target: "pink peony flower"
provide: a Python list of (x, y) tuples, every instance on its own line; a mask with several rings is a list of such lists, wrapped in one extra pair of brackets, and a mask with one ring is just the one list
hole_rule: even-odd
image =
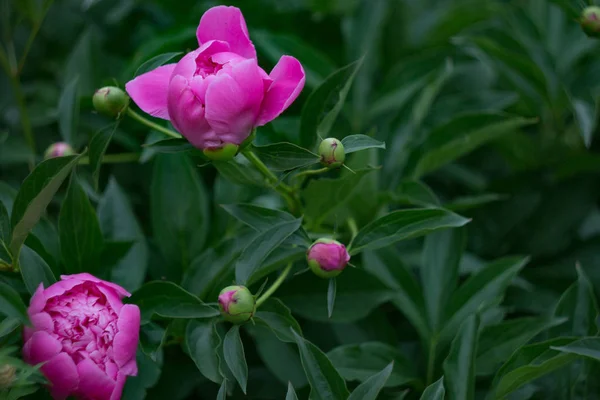
[(344, 245), (334, 240), (328, 239), (320, 239), (311, 245), (307, 252), (307, 261), (311, 270), (317, 275), (324, 278), (331, 278), (340, 274), (345, 268), (350, 260), (350, 256), (347, 251)]
[(87, 273), (60, 276), (62, 280), (45, 289), (41, 283), (32, 297), (28, 312), (33, 327), (25, 327), (23, 354), (24, 360), (33, 365), (44, 362), (41, 370), (50, 383), (50, 389), (54, 399), (64, 399), (68, 396), (85, 399), (106, 400), (120, 400), (126, 377), (137, 375), (136, 352), (139, 337), (140, 319), (140, 309), (135, 305), (123, 304), (121, 298), (131, 295), (118, 285), (101, 280)]
[(177, 64), (169, 64), (139, 76), (126, 84), (126, 90), (137, 105), (145, 112), (155, 117), (170, 120), (174, 127), (196, 147), (206, 150), (218, 150), (229, 144), (240, 145), (251, 133), (254, 127), (264, 125), (278, 116), (298, 97), (305, 83), (305, 73), (298, 60), (290, 56), (283, 56), (269, 75), (258, 66), (255, 48), (250, 40), (245, 21), (239, 9), (235, 7), (218, 6), (210, 9), (202, 16), (197, 32), (199, 48), (183, 57)]

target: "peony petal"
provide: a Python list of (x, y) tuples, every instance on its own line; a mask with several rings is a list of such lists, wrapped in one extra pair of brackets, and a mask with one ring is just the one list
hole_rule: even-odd
[(176, 64), (167, 64), (139, 76), (128, 82), (125, 87), (128, 94), (139, 107), (146, 113), (156, 117), (168, 120), (169, 116), (167, 106), (167, 91), (171, 76)]
[(84, 398), (92, 398), (96, 400), (109, 400), (115, 388), (115, 381), (111, 380), (91, 359), (83, 359), (77, 366), (77, 370), (79, 374), (79, 383), (78, 394)]
[(121, 398), (122, 392), (126, 381), (127, 375), (120, 373), (117, 377), (117, 378), (110, 400), (120, 400)]
[(302, 66), (298, 60), (290, 56), (283, 56), (271, 72), (270, 76), (272, 83), (265, 95), (257, 125), (261, 126), (273, 120), (278, 116), (293, 103), (303, 89), (305, 81), (305, 74)]
[(30, 301), (30, 305), (28, 309), (28, 314), (31, 315), (41, 312), (45, 306), (47, 301), (47, 297), (44, 290), (43, 283), (40, 283), (38, 287), (34, 293)]
[(236, 53), (246, 58), (256, 59), (256, 51), (250, 39), (245, 21), (240, 10), (236, 7), (218, 6), (210, 9), (205, 12), (200, 21), (197, 31), (197, 38), (200, 45), (212, 40), (218, 40), (227, 42), (230, 46), (232, 52)]
[(218, 74), (209, 85), (206, 94), (206, 119), (210, 125), (218, 134), (220, 140), (225, 143), (241, 144), (250, 134), (258, 115), (263, 97), (263, 80), (255, 60), (247, 60), (233, 66), (227, 73)]
[(60, 342), (52, 335), (45, 331), (37, 331), (32, 334), (30, 338), (23, 347), (23, 352), (24, 358), (28, 363), (33, 365), (50, 360), (52, 358), (61, 352), (62, 346)]
[(113, 358), (119, 367), (123, 366), (131, 360), (135, 360), (136, 352), (139, 339), (140, 321), (140, 310), (136, 305), (126, 304), (121, 310), (117, 323), (118, 333), (115, 335), (113, 343)]
[(30, 316), (30, 320), (35, 330), (43, 330), (48, 332), (52, 332), (54, 328), (54, 324), (50, 315), (46, 312), (42, 312)]
[(169, 80), (172, 80), (175, 76), (179, 75), (187, 79), (191, 79), (194, 75), (197, 67), (196, 64), (196, 59), (201, 49), (199, 48), (194, 51), (187, 53), (176, 65)]
[(77, 389), (79, 382), (79, 377), (76, 365), (68, 354), (64, 353), (60, 353), (42, 366), (41, 370), (51, 384), (50, 390), (54, 399), (65, 399), (68, 395), (73, 393)]
[(94, 283), (101, 284), (112, 289), (121, 297), (129, 297), (132, 295), (122, 287), (118, 285), (111, 282), (105, 281), (94, 276), (88, 273), (78, 273), (80, 274), (65, 275), (61, 275), (61, 279), (64, 281), (76, 280), (80, 283), (88, 281)]

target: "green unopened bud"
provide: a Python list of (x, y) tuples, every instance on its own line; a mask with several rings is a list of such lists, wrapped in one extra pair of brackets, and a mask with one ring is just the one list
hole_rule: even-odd
[(48, 147), (48, 149), (46, 150), (44, 158), (46, 159), (65, 156), (74, 155), (75, 153), (74, 149), (66, 142), (57, 142)]
[(600, 7), (596, 6), (591, 6), (584, 9), (580, 21), (581, 26), (584, 31), (588, 36), (593, 37), (600, 38)]
[(251, 319), (255, 312), (256, 308), (255, 298), (249, 290), (249, 289), (244, 286), (230, 286), (223, 289), (218, 296), (219, 305), (221, 313), (225, 320), (236, 324), (240, 324), (246, 322)]
[(318, 151), (321, 158), (321, 163), (325, 166), (329, 168), (338, 168), (342, 166), (345, 160), (345, 153), (343, 144), (338, 139), (334, 138), (326, 138), (320, 143)]
[(226, 143), (223, 147), (219, 148), (208, 148), (203, 150), (204, 155), (211, 160), (216, 161), (228, 161), (234, 158), (239, 150), (239, 146), (232, 143)]
[(310, 269), (318, 276), (324, 278), (332, 278), (338, 276), (345, 268), (350, 260), (350, 256), (343, 244), (332, 239), (323, 239), (316, 240), (307, 251), (307, 261)]
[(4, 365), (0, 366), (0, 389), (10, 388), (16, 377), (16, 367), (9, 364)]
[(108, 86), (97, 90), (93, 97), (93, 104), (95, 109), (100, 113), (110, 117), (119, 118), (126, 110), (129, 105), (130, 99), (124, 91), (118, 87)]

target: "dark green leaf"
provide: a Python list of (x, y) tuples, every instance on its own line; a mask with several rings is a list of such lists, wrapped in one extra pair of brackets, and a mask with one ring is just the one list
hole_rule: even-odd
[(138, 76), (151, 71), (161, 66), (169, 61), (174, 58), (184, 53), (181, 52), (169, 52), (171, 53), (166, 53), (158, 55), (150, 59), (142, 64), (137, 70), (134, 75), (134, 78)]
[(417, 381), (417, 374), (414, 363), (406, 357), (396, 348), (387, 344), (376, 342), (367, 342), (367, 343), (348, 345), (338, 347), (332, 350), (328, 353), (328, 357), (339, 372), (346, 380), (355, 380), (364, 382), (387, 366), (393, 363), (393, 368), (385, 386), (392, 387), (410, 384)]
[(349, 394), (343, 379), (336, 370), (326, 355), (313, 344), (300, 336), (295, 332), (293, 332), (299, 349), (302, 364), (308, 379), (311, 389), (310, 399), (319, 400), (344, 400), (348, 398)]
[(400, 182), (396, 191), (394, 200), (404, 204), (413, 205), (423, 207), (436, 207), (440, 206), (440, 201), (432, 190), (424, 182), (413, 180), (404, 180)]
[(280, 223), (259, 234), (244, 250), (237, 261), (235, 269), (236, 273), (236, 281), (240, 284), (245, 284), (273, 251), (278, 247), (291, 235), (301, 227), (302, 220), (300, 219)]
[(104, 246), (102, 252), (100, 256), (100, 262), (103, 268), (112, 268), (124, 258), (128, 253), (131, 249), (134, 243), (133, 241), (105, 241)]
[(10, 242), (11, 229), (10, 218), (7, 210), (2, 202), (0, 200), (0, 241), (8, 245)]
[(253, 146), (253, 150), (260, 159), (273, 171), (287, 171), (315, 164), (320, 162), (319, 156), (306, 149), (291, 143), (278, 143), (261, 146)]
[[(313, 91), (307, 100), (302, 110), (302, 115), (300, 129), (300, 144), (304, 147), (311, 148), (319, 137), (324, 138), (328, 137), (330, 131), (337, 117), (343, 106), (355, 76), (363, 62), (364, 57), (338, 70), (331, 75), (318, 87)], [(331, 104), (336, 104), (332, 107), (331, 108)]]
[(77, 75), (66, 84), (61, 94), (58, 105), (58, 119), (59, 131), (64, 141), (74, 146), (76, 145), (77, 137), (76, 139), (79, 113), (79, 98), (78, 94), (79, 82), (79, 78)]
[(95, 190), (98, 190), (98, 183), (103, 157), (120, 123), (116, 122), (98, 131), (92, 138), (89, 145), (89, 159), (92, 172), (92, 178)]
[(302, 332), (300, 326), (291, 313), (288, 307), (284, 303), (279, 300), (271, 297), (269, 300), (262, 304), (255, 315), (256, 324), (263, 324), (270, 328), (273, 332), (281, 341), (290, 342), (296, 341), (291, 333), (290, 328), (297, 332)]
[(479, 317), (474, 313), (464, 321), (457, 335), (453, 341), (448, 357), (444, 361), (443, 367), (445, 380), (445, 384), (448, 390), (448, 396), (450, 400), (473, 400), (475, 392), (475, 364), (478, 341)]
[(333, 311), (335, 302), (336, 292), (336, 282), (335, 278), (330, 278), (329, 281), (328, 289), (327, 294), (327, 303), (328, 317), (331, 318)]
[(581, 136), (586, 146), (590, 147), (593, 137), (592, 137), (596, 127), (598, 118), (597, 111), (596, 113), (597, 107), (594, 105), (579, 99), (572, 99), (572, 105), (574, 112), (575, 119), (578, 125)]
[(350, 254), (355, 255), (367, 249), (373, 250), (384, 247), (401, 240), (409, 239), (425, 235), (436, 230), (443, 229), (461, 227), (470, 221), (470, 220), (443, 209), (430, 208), (428, 209), (409, 209), (396, 211), (386, 215), (372, 222), (361, 229), (353, 240), (350, 246)]
[(122, 400), (142, 400), (148, 397), (148, 389), (156, 385), (160, 377), (162, 362), (162, 356), (157, 360), (152, 359), (138, 348), (136, 359), (138, 370), (137, 376), (128, 377), (123, 392)]
[(228, 161), (213, 161), (212, 164), (225, 179), (232, 183), (241, 185), (267, 187), (264, 177), (244, 160), (238, 156), (234, 160)]
[(31, 230), (39, 220), (54, 195), (77, 162), (81, 155), (77, 156), (69, 156), (49, 159), (39, 164), (23, 182), (15, 199), (11, 215), (12, 237), (9, 248), (14, 257), (18, 257), (19, 251), (27, 236)]
[(5, 317), (0, 324), (0, 338), (2, 338), (8, 335), (13, 332), (18, 328), (21, 326), (21, 320), (20, 318), (12, 317)]
[(207, 305), (198, 298), (175, 284), (171, 282), (157, 281), (153, 281), (145, 284), (132, 295), (126, 302), (136, 304), (140, 307), (142, 323), (148, 323), (153, 314), (168, 318), (208, 318), (216, 316), (220, 314), (218, 310)]
[(140, 350), (154, 361), (157, 361), (161, 355), (161, 351), (167, 336), (167, 329), (166, 329), (159, 325), (154, 323), (150, 323), (140, 326)]
[(439, 380), (433, 383), (427, 387), (420, 398), (420, 400), (444, 400), (445, 397), (444, 378), (443, 375)]
[(238, 325), (235, 325), (230, 328), (224, 339), (223, 346), (224, 357), (227, 364), (240, 386), (243, 392), (246, 393), (248, 374), (248, 369), (245, 357), (243, 345), (240, 336)]
[(7, 317), (18, 318), (23, 323), (29, 323), (26, 307), (19, 295), (13, 288), (4, 282), (0, 282), (0, 314), (3, 314)]
[(203, 184), (189, 158), (183, 154), (161, 154), (156, 156), (151, 187), (151, 220), (154, 237), (163, 255), (173, 270), (173, 277), (179, 279), (183, 271), (187, 268), (194, 258), (200, 254), (206, 241), (209, 225), (208, 196)]
[(418, 98), (416, 98), (412, 110), (412, 117), (411, 121), (412, 125), (417, 127), (421, 125), (426, 116), (428, 115), (435, 100), (437, 98), (443, 87), (452, 75), (454, 71), (454, 66), (451, 59), (447, 59), (443, 67), (440, 68), (436, 73), (429, 77), (430, 81), (419, 94)]
[(386, 149), (386, 144), (366, 135), (357, 134), (344, 137), (341, 142), (344, 147), (345, 154), (349, 154), (354, 152), (372, 148)]
[(56, 279), (52, 271), (43, 258), (34, 251), (25, 245), (21, 250), (19, 262), (21, 274), (24, 282), (29, 292), (33, 294), (42, 282), (44, 288), (47, 288), (56, 282)]
[(347, 399), (351, 400), (376, 400), (379, 394), (379, 393), (386, 383), (392, 372), (393, 367), (395, 363), (392, 362), (380, 372), (372, 376), (365, 381), (356, 388)]
[(185, 337), (187, 351), (194, 362), (202, 374), (207, 378), (216, 383), (220, 383), (223, 379), (219, 370), (220, 362), (217, 352), (217, 350), (220, 345), (220, 338), (216, 330), (215, 324), (215, 320), (190, 320), (187, 326)]
[(59, 217), (59, 230), (61, 254), (65, 270), (69, 273), (89, 272), (93, 274), (98, 273), (100, 255), (102, 251), (104, 242), (96, 214), (88, 198), (76, 179), (72, 179), (66, 196), (62, 204)]
[(551, 349), (559, 351), (565, 353), (578, 355), (591, 358), (600, 361), (600, 338), (594, 337), (584, 338), (573, 342), (563, 346), (552, 346)]
[(451, 202), (444, 204), (444, 208), (453, 211), (462, 211), (467, 210), (489, 204), (490, 203), (505, 199), (506, 196), (499, 194), (491, 193), (481, 194), (482, 195), (469, 196), (461, 197), (453, 199)]
[(193, 152), (196, 154), (203, 154), (191, 144), (187, 139), (183, 138), (167, 138), (160, 140), (142, 146), (146, 149), (150, 149), (154, 152), (159, 153), (170, 153)]
[(222, 382), (218, 392), (216, 400), (226, 400), (227, 396), (227, 380), (223, 378), (223, 382)]
[(288, 389), (285, 400), (298, 400), (298, 398), (295, 392), (294, 388), (291, 383), (292, 382), (288, 382)]

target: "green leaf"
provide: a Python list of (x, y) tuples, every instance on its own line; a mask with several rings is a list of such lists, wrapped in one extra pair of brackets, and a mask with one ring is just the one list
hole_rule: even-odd
[(87, 196), (74, 177), (71, 181), (65, 198), (62, 204), (59, 217), (59, 230), (61, 254), (66, 273), (89, 272), (93, 274), (98, 272), (100, 265), (99, 261), (104, 242), (96, 214)]
[(336, 292), (336, 282), (335, 278), (330, 278), (329, 281), (328, 289), (327, 294), (327, 303), (328, 317), (331, 318), (333, 311), (335, 302)]
[(298, 398), (293, 387), (291, 382), (288, 382), (288, 389), (285, 400), (298, 400)]
[(478, 341), (479, 319), (477, 315), (473, 314), (464, 321), (456, 337), (452, 342), (451, 348), (449, 353), (443, 364), (445, 382), (448, 389), (448, 396), (450, 400), (470, 400), (474, 399), (475, 389), (475, 364)]
[(77, 144), (76, 138), (80, 104), (79, 103), (78, 88), (79, 90), (79, 77), (77, 76), (66, 84), (60, 96), (58, 107), (58, 121), (59, 131), (64, 141), (74, 146)]
[(15, 330), (21, 326), (21, 322), (20, 318), (12, 317), (5, 317), (0, 324), (0, 338), (3, 338), (8, 335), (15, 331)]
[(491, 193), (485, 193), (485, 194), (470, 196), (459, 197), (452, 200), (451, 202), (444, 204), (444, 208), (455, 212), (467, 210), (480, 207), (496, 201), (503, 200), (507, 197), (501, 194)]
[(101, 165), (105, 153), (109, 145), (111, 140), (119, 125), (118, 121), (98, 131), (92, 138), (89, 145), (89, 159), (92, 172), (92, 179), (95, 190), (97, 191)]
[(597, 123), (598, 118), (596, 105), (590, 103), (579, 99), (572, 99), (572, 105), (576, 122), (579, 127), (580, 134), (583, 140), (585, 145), (589, 148), (591, 144)]
[(141, 286), (145, 278), (149, 257), (149, 252), (144, 233), (136, 217), (127, 195), (112, 176), (98, 205), (98, 215), (100, 226), (105, 237), (114, 240), (134, 242), (127, 254), (114, 265), (111, 271), (110, 280), (122, 286), (129, 291), (134, 291)]
[(575, 338), (555, 338), (548, 341), (525, 346), (516, 351), (497, 373), (493, 383), (493, 391), (495, 399), (502, 399), (520, 387), (559, 368), (563, 367), (575, 360), (577, 356), (573, 354), (564, 353), (552, 349), (552, 347), (562, 347), (575, 341)]
[(0, 282), (0, 313), (11, 318), (18, 318), (23, 323), (29, 323), (26, 307), (19, 295), (13, 288), (4, 282)]
[(263, 324), (272, 330), (275, 335), (282, 341), (287, 342), (294, 342), (295, 340), (291, 333), (290, 328), (297, 332), (302, 332), (299, 324), (292, 315), (290, 310), (284, 303), (279, 300), (274, 298), (270, 298), (264, 303), (261, 306), (256, 313), (254, 319), (257, 324)]
[(13, 257), (17, 258), (21, 247), (31, 230), (38, 222), (52, 198), (77, 162), (81, 155), (77, 156), (71, 156), (48, 159), (37, 166), (23, 182), (15, 199), (11, 215), (12, 237), (9, 247)]
[(443, 87), (452, 75), (454, 71), (454, 66), (451, 59), (446, 59), (444, 66), (440, 68), (437, 72), (430, 77), (430, 81), (419, 94), (419, 97), (415, 101), (412, 110), (411, 122), (413, 126), (418, 127), (420, 126), (427, 115), (428, 115), (435, 100), (437, 98)]
[(180, 279), (182, 273), (189, 265), (193, 259), (201, 253), (205, 243), (210, 225), (208, 195), (201, 180), (188, 157), (183, 154), (161, 154), (156, 156), (152, 179), (150, 204), (151, 208), (151, 221), (154, 238), (164, 257), (169, 263), (174, 278)]
[(372, 148), (386, 149), (386, 144), (366, 135), (356, 134), (344, 137), (341, 142), (344, 147), (345, 154), (348, 154), (359, 151)]
[(435, 129), (430, 135), (423, 147), (426, 149), (419, 159), (413, 174), (413, 178), (418, 178), (451, 162), (472, 151), (483, 144), (496, 139), (504, 135), (516, 132), (519, 128), (536, 123), (538, 119), (530, 119), (519, 117), (509, 118), (495, 114), (471, 114), (458, 117)]
[(420, 400), (444, 400), (445, 397), (444, 378), (443, 375), (439, 380), (433, 383), (427, 387), (420, 398)]
[(187, 139), (183, 138), (166, 138), (146, 144), (142, 146), (145, 149), (149, 149), (157, 153), (175, 153), (190, 152), (194, 152), (194, 155), (201, 155), (202, 153), (190, 143)]
[(197, 297), (171, 282), (161, 281), (153, 281), (145, 284), (132, 295), (126, 302), (136, 304), (140, 307), (142, 323), (148, 323), (154, 314), (167, 318), (182, 318), (186, 319), (197, 318), (208, 318), (217, 316), (221, 313), (216, 309), (209, 306), (203, 302)]
[(158, 55), (148, 60), (141, 65), (136, 71), (134, 75), (134, 78), (138, 76), (151, 71), (161, 66), (169, 61), (174, 58), (184, 53), (181, 52), (169, 52), (171, 53), (166, 53)]
[(344, 400), (348, 398), (349, 394), (345, 382), (326, 355), (313, 344), (300, 336), (294, 330), (293, 332), (300, 354), (302, 364), (311, 387), (310, 399), (317, 400)]
[(105, 268), (111, 268), (124, 258), (126, 254), (130, 251), (134, 243), (133, 241), (105, 241), (104, 246), (102, 252), (100, 256), (100, 264)]
[(320, 162), (319, 156), (306, 149), (291, 143), (284, 142), (259, 146), (253, 146), (253, 150), (260, 159), (273, 171), (287, 171), (312, 165)]
[(303, 219), (298, 219), (280, 223), (257, 235), (253, 241), (246, 247), (238, 259), (235, 267), (236, 275), (236, 282), (240, 284), (244, 284), (251, 279), (252, 276), (274, 250), (278, 247), (291, 235), (300, 228)]
[(379, 394), (379, 393), (386, 383), (392, 371), (394, 364), (392, 362), (380, 372), (372, 376), (365, 381), (356, 388), (351, 394), (348, 398), (348, 400), (376, 400)]
[(8, 245), (10, 242), (11, 229), (10, 218), (7, 210), (1, 200), (0, 202), (0, 241)]
[[(355, 76), (363, 63), (364, 57), (359, 60), (352, 63), (338, 70), (332, 74), (319, 86), (314, 90), (308, 98), (302, 110), (300, 130), (300, 143), (302, 147), (312, 148), (318, 137), (327, 138), (332, 127), (337, 117), (343, 106)], [(334, 104), (333, 108), (330, 104)]]
[(220, 345), (221, 340), (216, 330), (215, 320), (190, 320), (186, 328), (185, 341), (185, 345), (188, 353), (202, 374), (210, 380), (216, 383), (221, 383), (223, 379), (220, 372), (220, 362), (219, 357), (216, 351)]
[(31, 294), (35, 292), (41, 282), (46, 289), (57, 281), (52, 271), (43, 258), (34, 251), (25, 245), (21, 250), (19, 262), (21, 274), (26, 287)]
[(413, 205), (421, 207), (440, 207), (440, 201), (432, 190), (423, 182), (415, 180), (403, 180), (397, 187), (394, 200), (402, 204)]
[(422, 254), (423, 262), (421, 269), (421, 278), (425, 303), (430, 329), (434, 332), (438, 332), (446, 316), (445, 310), (453, 292), (458, 284), (459, 266), (461, 258), (466, 242), (464, 229), (457, 228), (432, 233), (425, 238), (425, 243)]
[(140, 327), (140, 334), (139, 347), (145, 355), (147, 355), (152, 361), (158, 361), (161, 355), (161, 351), (167, 337), (167, 329), (166, 329), (159, 325), (154, 323), (148, 323)]
[(511, 281), (527, 263), (529, 259), (526, 257), (507, 257), (495, 261), (489, 264), (481, 270), (467, 279), (452, 296), (448, 304), (447, 313), (449, 318), (440, 335), (440, 341), (443, 342), (452, 338), (459, 328), (463, 321), (472, 314), (482, 311), (494, 304), (497, 298), (502, 295)]
[(223, 378), (223, 382), (222, 382), (218, 392), (216, 400), (226, 400), (227, 396), (227, 380)]
[(267, 186), (264, 178), (254, 167), (249, 165), (242, 157), (238, 156), (234, 160), (228, 161), (213, 161), (212, 164), (225, 179), (232, 183), (241, 185), (250, 186), (266, 187)]
[(430, 208), (426, 209), (410, 209), (395, 211), (380, 218), (363, 227), (358, 233), (351, 243), (349, 251), (351, 255), (355, 255), (365, 250), (369, 249), (373, 250), (387, 246), (398, 241), (409, 239), (425, 235), (436, 230), (443, 229), (461, 227), (470, 221), (470, 220), (446, 210), (437, 208)]
[(600, 361), (600, 338), (596, 337), (590, 337), (588, 338), (584, 338), (563, 346), (553, 346), (550, 348), (564, 353), (573, 354), (586, 357), (591, 358), (595, 360)]
[(227, 333), (224, 339), (223, 346), (224, 357), (227, 365), (233, 374), (240, 386), (245, 395), (246, 393), (247, 382), (248, 376), (248, 368), (245, 357), (244, 350), (239, 331), (239, 326), (234, 324)]
[(384, 343), (376, 342), (366, 342), (366, 343), (346, 345), (335, 348), (327, 354), (332, 363), (343, 377), (347, 380), (355, 380), (364, 382), (387, 366), (393, 365), (390, 375), (385, 384), (388, 388), (410, 384), (417, 381), (417, 372), (415, 369), (415, 364), (401, 353), (397, 348)]

